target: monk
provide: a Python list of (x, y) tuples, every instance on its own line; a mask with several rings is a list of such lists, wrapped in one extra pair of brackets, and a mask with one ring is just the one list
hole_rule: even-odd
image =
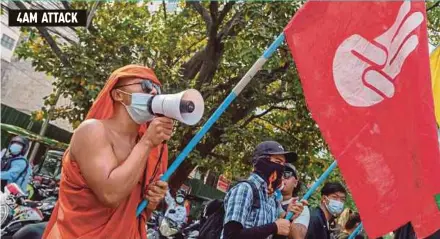
[[(173, 128), (173, 120), (165, 117), (154, 117), (148, 111), (146, 105), (146, 99), (152, 95), (160, 93), (160, 83), (153, 71), (145, 66), (130, 65), (121, 68), (113, 72), (91, 108), (85, 120), (74, 132), (70, 145), (63, 158), (59, 199), (42, 238), (57, 239), (70, 239), (74, 238), (89, 239), (117, 239), (146, 238), (145, 222), (147, 218), (164, 197), (168, 189), (167, 183), (159, 181), (160, 174), (166, 170), (167, 165), (168, 151), (165, 142), (170, 139)], [(135, 216), (138, 204), (145, 198), (149, 201), (149, 205), (139, 218)]]

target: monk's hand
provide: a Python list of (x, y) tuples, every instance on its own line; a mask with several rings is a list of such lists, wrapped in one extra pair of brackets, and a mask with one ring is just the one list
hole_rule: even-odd
[(164, 141), (165, 141), (169, 140), (171, 136), (173, 131), (174, 123), (172, 119), (165, 117), (155, 117), (150, 123), (146, 132), (143, 136), (141, 140), (143, 142), (151, 146), (151, 147), (155, 147), (162, 143)]
[(162, 200), (163, 200), (168, 190), (168, 183), (163, 181), (156, 181), (148, 186), (146, 197), (146, 198), (151, 204), (156, 205)]

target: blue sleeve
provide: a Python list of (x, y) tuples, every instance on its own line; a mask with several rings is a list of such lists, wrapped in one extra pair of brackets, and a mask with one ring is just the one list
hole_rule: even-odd
[(27, 165), (28, 164), (24, 161), (26, 160), (16, 160), (12, 161), (10, 169), (6, 171), (2, 171), (1, 174), (1, 179), (4, 180), (13, 181), (17, 180), (18, 176), (23, 172)]
[(240, 183), (231, 189), (228, 193), (225, 200), (225, 212), (224, 225), (230, 221), (234, 221), (240, 223), (244, 227), (248, 215), (251, 210), (251, 204), (253, 197), (252, 193), (252, 189), (250, 185), (246, 183)]

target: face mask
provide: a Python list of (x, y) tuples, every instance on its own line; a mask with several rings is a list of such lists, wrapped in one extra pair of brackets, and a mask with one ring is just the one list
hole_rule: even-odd
[(277, 163), (272, 162), (267, 158), (260, 158), (255, 165), (255, 172), (259, 175), (267, 182), (268, 186), (268, 193), (271, 194), (279, 187), (281, 186), (282, 180), (282, 175), (284, 170), (284, 166)]
[(23, 146), (19, 144), (15, 143), (12, 143), (10, 147), (9, 148), (9, 152), (13, 155), (15, 156), (16, 155), (20, 154), (23, 148)]
[(341, 214), (344, 208), (344, 203), (341, 202), (337, 200), (331, 199), (329, 199), (329, 203), (325, 205), (330, 213), (331, 214), (334, 216)]
[(177, 197), (176, 200), (177, 203), (182, 204), (184, 202), (184, 198), (180, 197)]
[(121, 102), (125, 107), (126, 108), (128, 113), (133, 120), (134, 121), (138, 124), (143, 124), (150, 121), (155, 117), (151, 114), (148, 109), (148, 103), (152, 95), (144, 93), (133, 93), (131, 94), (121, 91), (120, 92), (131, 95), (131, 103), (130, 105), (126, 105), (122, 102)]

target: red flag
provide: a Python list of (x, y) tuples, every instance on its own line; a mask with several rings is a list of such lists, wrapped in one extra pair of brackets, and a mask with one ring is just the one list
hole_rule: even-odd
[(350, 2), (316, 1), (309, 1), (294, 17), (285, 29), (285, 36), (299, 72), (308, 106), (333, 154), (352, 193), (367, 232), (373, 238), (381, 236), (412, 220), (418, 237), (425, 237), (440, 228), (440, 213), (435, 201), (435, 195), (440, 193), (440, 157), (436, 131), (430, 75), (428, 52), (425, 3), (405, 1)]

